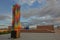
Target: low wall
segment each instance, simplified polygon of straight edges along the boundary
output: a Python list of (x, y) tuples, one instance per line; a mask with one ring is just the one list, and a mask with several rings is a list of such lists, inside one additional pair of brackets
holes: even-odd
[(37, 29), (45, 29), (50, 30), (54, 30), (54, 25), (43, 25), (41, 26), (37, 26)]
[(55, 33), (54, 28), (54, 26), (52, 25), (45, 25), (41, 26), (37, 26), (37, 29), (31, 29), (33, 30), (29, 29), (28, 30), (24, 29), (21, 29), (21, 32), (28, 32), (32, 33), (30, 32), (35, 33), (33, 32), (38, 33)]

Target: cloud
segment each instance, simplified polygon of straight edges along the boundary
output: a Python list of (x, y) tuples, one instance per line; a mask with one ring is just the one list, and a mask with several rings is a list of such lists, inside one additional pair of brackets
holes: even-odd
[(28, 0), (25, 2), (29, 5), (31, 5), (36, 1), (34, 0)]
[[(59, 17), (60, 19), (60, 13), (59, 9), (60, 11), (60, 6), (55, 4), (55, 1), (53, 0), (54, 3), (50, 4), (49, 2), (49, 6), (48, 4), (45, 4), (47, 5), (42, 8), (32, 8), (31, 10), (31, 8), (26, 11), (25, 9), (22, 13), (22, 15), (24, 18), (28, 18), (26, 20), (30, 19), (28, 20), (34, 24), (55, 24), (56, 25), (57, 23), (57, 26), (60, 22), (60, 21)], [(48, 1), (50, 2), (52, 1)], [(57, 20), (58, 20), (59, 20), (58, 22)], [(52, 7), (52, 5), (53, 5), (53, 6)], [(57, 18), (58, 18), (59, 19), (57, 19)]]
[(30, 6), (36, 1), (39, 3), (41, 3), (46, 0), (14, 0), (15, 2), (21, 5), (26, 4), (28, 4)]
[[(5, 27), (7, 28), (10, 24), (11, 26), (12, 16), (13, 15), (7, 14), (0, 14), (0, 25), (5, 25), (2, 27), (6, 28)], [(2, 28), (1, 26), (0, 28)]]
[(4, 20), (9, 19), (11, 18), (9, 16), (1, 15), (0, 16), (0, 20)]
[[(60, 5), (58, 3), (56, 4), (56, 0), (48, 0), (46, 5), (40, 8), (30, 8), (27, 10), (24, 9), (24, 11), (21, 12), (21, 16), (23, 16), (23, 19), (21, 19), (21, 22), (28, 22), (29, 23), (29, 22), (33, 24), (53, 24), (53, 23), (55, 24), (55, 23), (58, 24), (58, 22), (60, 22), (60, 21), (57, 22), (56, 20), (59, 20), (59, 17), (60, 17)], [(44, 1), (44, 0), (14, 0), (16, 2), (20, 4), (23, 5), (23, 4), (28, 4), (30, 7), (35, 1), (38, 1), (38, 3), (41, 3), (42, 1)], [(6, 20), (6, 23), (8, 21), (9, 24), (9, 21), (11, 21), (11, 19), (10, 18), (13, 17), (9, 15), (8, 17), (7, 15), (2, 15), (0, 16), (0, 20)], [(46, 0), (45, 0), (46, 1)], [(57, 5), (58, 4), (58, 5)], [(58, 19), (57, 19), (58, 18)]]
[(30, 5), (36, 0), (13, 0), (19, 4), (21, 4), (21, 5), (26, 3)]

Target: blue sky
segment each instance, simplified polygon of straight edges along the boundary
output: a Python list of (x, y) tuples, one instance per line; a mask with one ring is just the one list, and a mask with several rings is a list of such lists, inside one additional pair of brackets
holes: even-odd
[(11, 17), (10, 19), (11, 15), (11, 12), (13, 3), (12, 0), (0, 0), (0, 25), (9, 25), (9, 24), (11, 20), (10, 21)]
[[(52, 15), (51, 14), (53, 12), (54, 13), (54, 10), (52, 12), (50, 12), (51, 10), (48, 10), (49, 8), (47, 7), (47, 8), (44, 8), (46, 6), (51, 4), (49, 4), (50, 1), (48, 3), (47, 0), (0, 0), (0, 25), (6, 25), (6, 26), (11, 25), (11, 20), (12, 20), (12, 7), (14, 4), (18, 3), (19, 5), (21, 5), (21, 19), (20, 20), (21, 22), (33, 22), (33, 23), (36, 23), (37, 21), (40, 21), (41, 19), (42, 23), (45, 23), (45, 21), (44, 20), (48, 19), (47, 20), (51, 20), (49, 18), (53, 19)], [(57, 16), (57, 14), (53, 14), (53, 16)], [(43, 7), (44, 9), (42, 9)], [(48, 11), (46, 11), (47, 9)], [(49, 12), (49, 14), (47, 14)], [(41, 11), (41, 10), (43, 10)], [(46, 17), (48, 17), (46, 18)], [(47, 8), (48, 8), (48, 9)], [(51, 9), (51, 8), (50, 9)], [(56, 10), (55, 10), (56, 11)], [(43, 12), (44, 11), (44, 12)], [(60, 16), (60, 15), (59, 15)], [(43, 21), (42, 20), (43, 20)], [(49, 22), (48, 23), (49, 23)]]
[[(17, 3), (21, 5), (21, 15), (23, 11), (24, 13), (24, 9), (27, 13), (27, 9), (28, 10), (32, 8), (39, 8), (45, 4), (42, 4), (44, 3), (46, 2), (41, 1), (43, 2), (43, 3), (40, 3), (38, 1), (30, 0), (29, 1), (25, 0), (0, 0), (0, 25), (9, 25), (11, 23), (12, 11), (12, 6)], [(28, 22), (28, 19), (27, 19), (22, 16), (21, 17), (21, 21), (24, 22)], [(1, 17), (1, 15), (2, 15), (2, 16)]]

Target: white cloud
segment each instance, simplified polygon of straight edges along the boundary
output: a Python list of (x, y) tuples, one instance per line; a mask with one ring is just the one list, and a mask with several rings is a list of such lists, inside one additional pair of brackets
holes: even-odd
[(47, 16), (38, 17), (40, 16), (31, 16), (30, 19), (42, 20), (52, 20), (54, 18), (49, 15), (45, 15)]
[(26, 3), (30, 5), (36, 0), (13, 0), (16, 2), (22, 5)]
[(36, 0), (39, 2), (37, 3), (42, 3), (43, 1), (46, 2), (46, 0)]
[[(54, 5), (56, 6), (54, 7), (50, 5), (51, 6), (47, 5), (49, 6), (46, 6), (40, 9), (41, 8), (31, 8), (33, 9), (30, 8), (29, 10), (25, 11), (22, 12), (22, 15), (23, 17), (28, 19), (29, 17), (29, 20), (33, 23), (38, 23), (43, 24), (45, 22), (48, 24), (59, 24), (60, 22), (60, 21), (56, 21), (54, 20), (59, 20), (60, 16), (60, 12), (59, 9), (60, 11), (60, 6), (58, 5), (59, 6)], [(58, 19), (54, 19), (57, 18), (58, 17)], [(41, 21), (42, 19), (42, 23)]]
[[(40, 8), (33, 8), (32, 9), (30, 8), (30, 9), (28, 9), (27, 11), (26, 10), (22, 12), (22, 16), (27, 19), (26, 20), (22, 20), (23, 22), (27, 22), (27, 21), (33, 22), (33, 23), (40, 23), (41, 24), (41, 23), (47, 23), (48, 24), (48, 23), (53, 23), (53, 21), (54, 21), (54, 23), (57, 23), (58, 24), (57, 22), (59, 21), (56, 21), (56, 22), (54, 20), (58, 20), (58, 19), (53, 19), (54, 17), (59, 16), (60, 17), (60, 6), (59, 6), (60, 4), (58, 6), (56, 6), (56, 0), (49, 0), (47, 1), (47, 6), (45, 6), (43, 8), (40, 9)], [(16, 2), (22, 5), (25, 4), (25, 3), (29, 5), (32, 5), (35, 1), (38, 1), (40, 4), (43, 0), (16, 0)], [(53, 21), (50, 20), (53, 19)], [(48, 21), (46, 22), (46, 20)], [(53, 5), (55, 5), (53, 6)], [(52, 17), (52, 16), (54, 16)], [(59, 2), (59, 1), (58, 1)], [(58, 4), (58, 3), (57, 3)], [(55, 7), (54, 6), (55, 6)], [(8, 19), (9, 20), (9, 19)], [(42, 20), (43, 20), (43, 21)], [(44, 21), (45, 20), (45, 21)], [(42, 21), (42, 22), (41, 22)], [(49, 21), (49, 22), (48, 22)]]
[(21, 5), (25, 4), (25, 3), (29, 5), (30, 6), (36, 1), (39, 3), (43, 3), (41, 2), (46, 0), (13, 0), (16, 2)]
[(41, 0), (36, 0), (40, 3), (43, 1)]
[(7, 28), (10, 24), (11, 26), (12, 16), (11, 14), (4, 14), (6, 13), (2, 14), (2, 16), (0, 13), (0, 25), (5, 25), (3, 26), (5, 27), (1, 26), (3, 27), (0, 27), (0, 28), (4, 27), (3, 28)]
[(38, 1), (38, 3), (46, 2), (48, 6), (49, 5), (52, 5), (50, 6), (56, 5), (54, 4), (60, 5), (60, 0), (14, 0), (15, 2), (20, 4), (21, 5), (25, 4), (25, 3), (29, 5), (31, 5), (36, 1)]

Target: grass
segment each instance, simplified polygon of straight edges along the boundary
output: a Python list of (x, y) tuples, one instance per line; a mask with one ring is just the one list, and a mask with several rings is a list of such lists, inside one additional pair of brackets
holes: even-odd
[(9, 32), (0, 32), (0, 35), (7, 34), (11, 33)]

